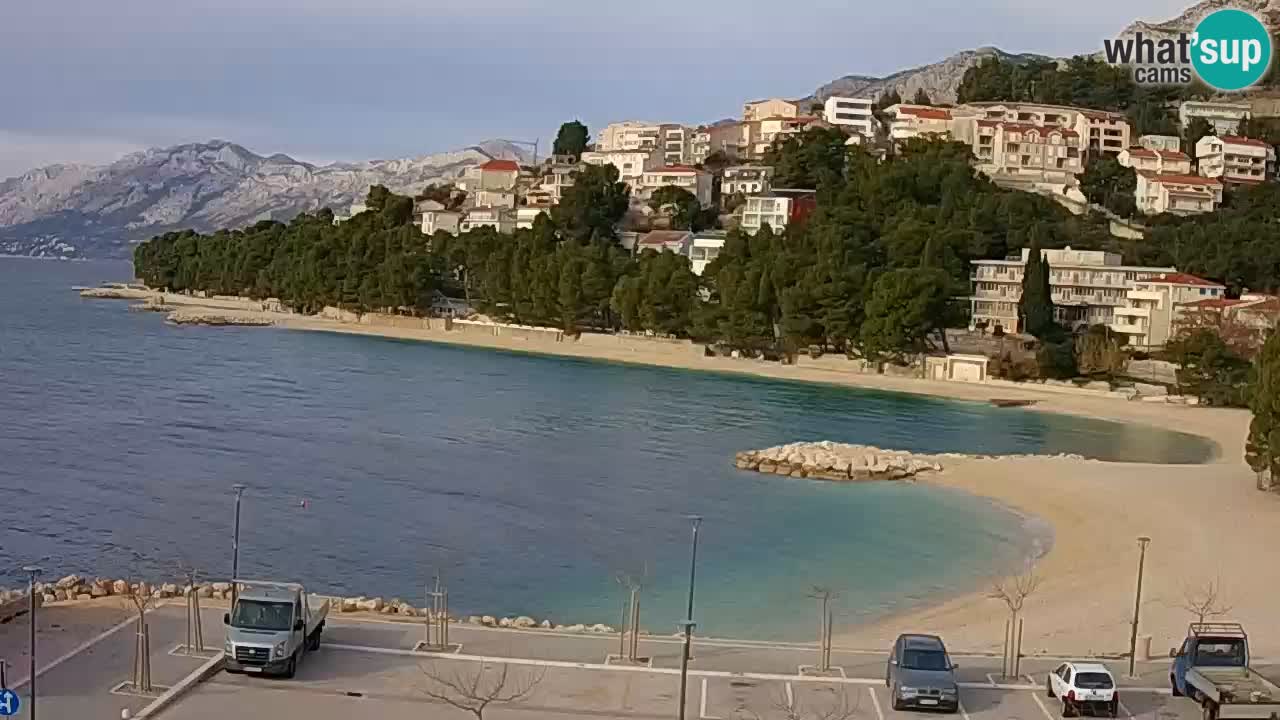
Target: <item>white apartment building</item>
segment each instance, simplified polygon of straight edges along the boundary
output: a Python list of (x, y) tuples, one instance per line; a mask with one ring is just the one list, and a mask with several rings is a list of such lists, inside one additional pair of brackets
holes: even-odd
[[(456, 236), (459, 232), (460, 226), (463, 217), (462, 213), (446, 210), (440, 206), (433, 208), (429, 207), (421, 209), (419, 213), (419, 221), (421, 232), (429, 236), (439, 231), (444, 231)], [(435, 206), (439, 203), (430, 203)]]
[(976, 114), (982, 119), (1043, 126), (1053, 126), (1073, 130), (1080, 135), (1082, 151), (1093, 153), (1101, 152), (1116, 155), (1131, 145), (1131, 128), (1122, 114), (1065, 106), (1022, 103), (979, 102), (963, 105), (953, 110), (952, 114), (958, 118), (970, 114)]
[(917, 105), (899, 104), (888, 107), (884, 111), (889, 120), (889, 136), (896, 144), (914, 138), (952, 138), (954, 129), (952, 112), (947, 109)]
[(1126, 304), (1114, 310), (1114, 319), (1109, 326), (1112, 331), (1126, 335), (1131, 346), (1147, 349), (1163, 347), (1173, 335), (1182, 308), (1192, 303), (1225, 297), (1225, 286), (1184, 273), (1171, 272), (1157, 275), (1136, 282), (1134, 288), (1126, 294)]
[(1222, 201), (1223, 193), (1222, 183), (1215, 179), (1186, 174), (1160, 174), (1138, 171), (1135, 198), (1138, 210), (1149, 215), (1168, 213), (1179, 215), (1190, 215), (1214, 211)]
[(547, 168), (543, 176), (539, 189), (549, 194), (555, 204), (559, 204), (565, 190), (574, 184), (574, 176), (578, 169), (576, 165), (555, 165)]
[(595, 145), (597, 151), (609, 152), (622, 151), (632, 151), (657, 148), (661, 145), (662, 125), (657, 123), (638, 121), (622, 121), (608, 124), (598, 133)]
[(830, 124), (853, 132), (865, 138), (874, 138), (876, 122), (873, 114), (874, 100), (867, 98), (858, 98), (834, 96), (827, 98), (824, 104), (823, 119)]
[(610, 164), (617, 168), (621, 180), (637, 187), (645, 171), (663, 166), (663, 152), (656, 147), (650, 150), (620, 151), (591, 151), (582, 153), (581, 160), (584, 164), (597, 165)]
[(815, 196), (814, 192), (809, 190), (780, 189), (747, 198), (743, 206), (739, 227), (749, 235), (754, 235), (767, 223), (775, 233), (781, 231), (790, 223), (803, 217), (813, 205)]
[(751, 122), (771, 117), (787, 117), (794, 118), (800, 115), (800, 107), (798, 103), (778, 98), (772, 98), (763, 100), (751, 101), (744, 104), (743, 115), (743, 122)]
[(1176, 152), (1181, 150), (1181, 137), (1174, 135), (1163, 135), (1149, 134), (1138, 137), (1138, 146), (1151, 150), (1160, 150)]
[(1117, 159), (1122, 166), (1132, 168), (1137, 171), (1142, 171), (1159, 174), (1192, 174), (1191, 158), (1179, 150), (1155, 149), (1149, 149), (1145, 147), (1133, 147), (1122, 151)]
[(1054, 183), (1066, 184), (1074, 176), (1083, 172), (1083, 151), (1080, 145), (1080, 134), (1074, 130), (1053, 125), (1037, 125), (985, 119), (976, 121), (973, 136), (973, 150), (980, 170), (989, 176), (1000, 174)]
[(724, 168), (720, 193), (724, 198), (736, 194), (748, 195), (768, 192), (771, 188), (774, 168), (770, 166), (750, 165), (738, 165)]
[(1217, 136), (1210, 135), (1198, 141), (1195, 149), (1199, 174), (1205, 177), (1219, 179), (1227, 183), (1256, 184), (1275, 177), (1276, 165), (1276, 152), (1274, 147), (1264, 141), (1229, 135)]
[(692, 272), (699, 276), (703, 275), (707, 265), (718, 256), (726, 241), (726, 233), (722, 231), (705, 231), (694, 234), (686, 246), (689, 256)]
[(498, 207), (512, 209), (516, 207), (516, 195), (513, 189), (479, 189), (467, 196), (467, 202), (470, 207)]
[(520, 171), (519, 165), (516, 161), (494, 159), (479, 166), (479, 182), (478, 189), (486, 190), (509, 190), (514, 188)]
[[(1127, 292), (1140, 280), (1166, 272), (1172, 272), (1174, 268), (1124, 266), (1120, 254), (1101, 251), (1081, 251), (1068, 248), (1041, 251), (1050, 264), (1050, 284), (1057, 321), (1068, 328), (1111, 323), (1115, 309), (1125, 305)], [(976, 327), (993, 328), (998, 325), (1006, 332), (1020, 332), (1018, 308), (1024, 271), (1030, 249), (1023, 248), (1019, 257), (971, 261), (973, 293), (970, 297), (972, 321)]]
[(515, 212), (506, 208), (498, 208), (476, 207), (467, 212), (460, 224), (460, 232), (467, 232), (486, 227), (490, 227), (501, 233), (508, 234), (514, 232), (516, 219)]
[(676, 124), (663, 124), (661, 128), (661, 138), (664, 161), (667, 165), (678, 165), (692, 162), (692, 148), (694, 129)]
[(547, 208), (539, 207), (522, 206), (516, 209), (515, 214), (515, 229), (532, 229), (534, 222), (538, 216), (548, 214)]
[(1186, 129), (1194, 118), (1202, 118), (1208, 121), (1217, 135), (1233, 135), (1238, 132), (1241, 121), (1251, 117), (1251, 106), (1247, 103), (1238, 103), (1207, 101), (1185, 101), (1179, 107), (1179, 120), (1182, 128)]
[(633, 198), (646, 202), (657, 189), (668, 185), (683, 188), (695, 196), (702, 207), (710, 207), (712, 200), (712, 174), (694, 167), (678, 166), (666, 166), (645, 171), (637, 185), (633, 185)]
[(743, 127), (741, 123), (735, 122), (730, 122), (698, 127), (692, 134), (690, 152), (690, 162), (694, 164), (704, 163), (708, 157), (719, 152), (731, 160), (736, 160), (739, 156), (739, 147), (743, 140)]
[(742, 123), (743, 141), (740, 154), (747, 159), (760, 160), (777, 139), (788, 134), (799, 133), (818, 123), (822, 122), (820, 118), (805, 116), (788, 117), (776, 116)]

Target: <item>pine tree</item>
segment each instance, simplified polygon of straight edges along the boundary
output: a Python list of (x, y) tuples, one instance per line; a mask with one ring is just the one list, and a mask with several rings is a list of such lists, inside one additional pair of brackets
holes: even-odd
[[(1280, 333), (1273, 331), (1255, 362), (1255, 377), (1250, 390), (1250, 406), (1253, 416), (1246, 443), (1245, 458), (1252, 469), (1259, 474), (1268, 473), (1273, 481), (1280, 473), (1280, 399)], [(1265, 486), (1259, 481), (1259, 487)]]
[(1050, 267), (1047, 259), (1043, 257), (1037, 236), (1033, 235), (1026, 261), (1022, 283), (1022, 294), (1018, 304), (1019, 318), (1021, 322), (1021, 331), (1041, 339), (1053, 334), (1056, 329), (1050, 284)]

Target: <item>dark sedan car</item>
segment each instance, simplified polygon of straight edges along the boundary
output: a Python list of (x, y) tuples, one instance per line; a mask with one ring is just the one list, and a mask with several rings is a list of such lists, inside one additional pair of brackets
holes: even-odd
[(886, 684), (889, 689), (893, 709), (900, 710), (905, 708), (938, 709), (953, 713), (959, 710), (958, 687), (954, 672), (956, 666), (952, 663), (941, 638), (930, 635), (905, 634), (899, 636), (891, 650), (886, 670)]

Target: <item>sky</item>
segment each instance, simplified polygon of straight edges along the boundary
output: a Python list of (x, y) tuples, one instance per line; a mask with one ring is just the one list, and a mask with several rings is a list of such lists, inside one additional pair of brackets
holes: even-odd
[(1093, 51), (1134, 19), (1163, 20), (1178, 15), (1191, 0), (1083, 0), (1048, 2), (1029, 0), (792, 0), (782, 3), (734, 0), (645, 0), (636, 3), (573, 0), (0, 0), (0, 179), (55, 162), (105, 163), (138, 149), (218, 138), (237, 142), (262, 155), (280, 152), (315, 163), (413, 156), (462, 147), (490, 138), (540, 139), (544, 152), (562, 121), (578, 118), (594, 128), (625, 118), (694, 124), (739, 115), (743, 101), (768, 96), (801, 97), (845, 74), (881, 75), (936, 61), (961, 50), (990, 45), (1009, 51), (1064, 55)]

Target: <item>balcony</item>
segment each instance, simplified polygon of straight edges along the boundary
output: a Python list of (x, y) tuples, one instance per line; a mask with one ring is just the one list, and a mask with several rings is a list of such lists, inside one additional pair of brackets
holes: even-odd
[(1118, 307), (1114, 309), (1114, 315), (1119, 316), (1141, 318), (1150, 318), (1151, 312), (1150, 308), (1125, 306), (1123, 307)]
[(1138, 336), (1144, 336), (1148, 333), (1142, 326), (1136, 323), (1125, 322), (1117, 320), (1113, 322), (1109, 325), (1110, 329), (1114, 332)]

